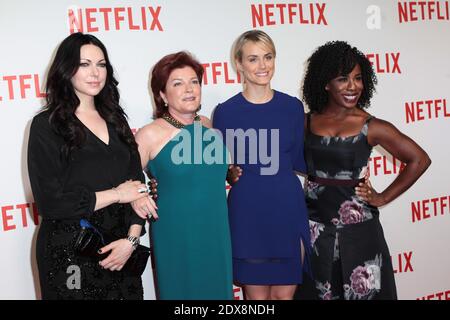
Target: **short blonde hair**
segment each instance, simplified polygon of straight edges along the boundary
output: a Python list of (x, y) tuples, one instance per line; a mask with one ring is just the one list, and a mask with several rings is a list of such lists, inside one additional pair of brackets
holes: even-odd
[(276, 51), (274, 43), (270, 36), (264, 32), (260, 30), (249, 30), (240, 35), (235, 42), (233, 51), (234, 57), (237, 61), (242, 62), (242, 49), (245, 44), (249, 41), (255, 42), (261, 42), (269, 48), (273, 53), (276, 57)]

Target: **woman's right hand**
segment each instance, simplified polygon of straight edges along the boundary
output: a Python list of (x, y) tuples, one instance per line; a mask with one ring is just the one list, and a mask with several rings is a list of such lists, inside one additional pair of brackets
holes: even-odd
[(156, 220), (157, 218), (158, 220), (158, 215), (156, 210), (158, 209), (153, 199), (148, 195), (147, 196), (132, 202), (131, 201), (131, 205), (136, 214), (143, 219), (152, 218)]
[(233, 165), (229, 165), (227, 174), (226, 179), (228, 183), (228, 184), (232, 185), (238, 181), (240, 176), (242, 175), (242, 170), (239, 166)]
[(115, 188), (114, 189), (118, 195), (118, 203), (129, 203), (148, 196), (148, 190), (146, 185), (140, 181), (129, 180), (124, 182)]

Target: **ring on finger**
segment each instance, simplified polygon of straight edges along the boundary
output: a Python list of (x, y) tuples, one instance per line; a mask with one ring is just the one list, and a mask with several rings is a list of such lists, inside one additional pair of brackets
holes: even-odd
[(138, 189), (139, 194), (140, 193), (144, 193), (148, 192), (147, 188), (143, 187), (142, 187)]

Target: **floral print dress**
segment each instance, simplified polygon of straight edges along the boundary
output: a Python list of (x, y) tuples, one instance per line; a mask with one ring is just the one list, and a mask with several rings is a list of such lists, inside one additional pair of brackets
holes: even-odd
[(319, 136), (312, 133), (310, 129), (311, 115), (308, 113), (305, 140), (305, 154), (308, 170), (308, 177), (304, 190), (310, 218), (311, 243), (313, 248), (311, 260), (315, 285), (315, 297), (326, 300), (338, 299), (353, 300), (386, 299), (397, 299), (393, 270), (390, 255), (378, 217), (379, 210), (355, 196), (354, 187), (365, 177), (369, 157), (372, 149), (367, 140), (368, 125), (372, 117), (366, 120), (359, 134), (347, 137), (337, 137)]

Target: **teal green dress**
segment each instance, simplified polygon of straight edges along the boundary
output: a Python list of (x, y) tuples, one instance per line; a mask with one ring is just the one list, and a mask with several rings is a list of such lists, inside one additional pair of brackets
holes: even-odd
[(193, 299), (224, 300), (233, 298), (231, 246), (225, 185), (227, 169), (227, 150), (220, 135), (214, 130), (201, 126), (200, 121), (186, 126), (171, 140), (166, 144), (153, 160), (149, 162), (147, 167), (158, 182), (158, 199), (157, 203), (159, 219), (151, 224), (152, 241), (156, 270), (156, 294), (159, 299), (182, 300)]

